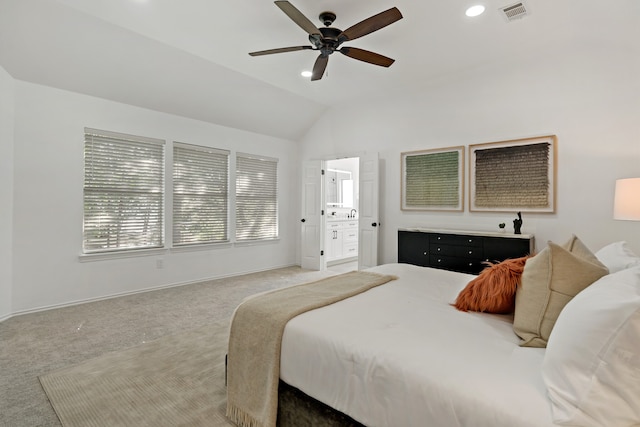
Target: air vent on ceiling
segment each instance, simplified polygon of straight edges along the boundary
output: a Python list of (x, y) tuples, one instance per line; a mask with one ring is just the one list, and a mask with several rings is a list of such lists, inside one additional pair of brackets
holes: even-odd
[(507, 21), (511, 21), (522, 18), (528, 15), (528, 11), (524, 3), (525, 2), (519, 2), (514, 4), (504, 7), (500, 9), (503, 13)]

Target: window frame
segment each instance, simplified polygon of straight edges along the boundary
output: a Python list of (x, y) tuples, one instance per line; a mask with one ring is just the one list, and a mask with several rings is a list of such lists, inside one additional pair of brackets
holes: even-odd
[[(279, 159), (271, 157), (257, 155), (239, 152), (235, 154), (235, 204), (234, 208), (235, 216), (235, 228), (234, 236), (236, 244), (242, 244), (258, 242), (270, 241), (279, 239), (279, 211), (278, 188)], [(264, 202), (271, 201), (272, 205), (271, 211), (273, 216), (262, 219), (273, 222), (268, 225), (272, 228), (273, 232), (266, 235), (248, 233), (246, 236), (240, 236), (246, 229), (242, 223), (244, 216), (242, 212), (244, 199), (249, 199), (249, 197), (256, 198)], [(252, 175), (253, 179), (248, 180), (252, 187), (250, 196), (244, 196), (241, 194), (245, 189), (241, 181), (246, 177), (242, 173), (260, 172), (258, 165), (268, 166), (262, 169), (263, 173), (271, 168), (273, 168), (271, 181), (265, 181), (261, 182), (257, 180), (255, 174)], [(261, 210), (255, 207), (249, 208), (249, 216), (265, 212), (264, 205)], [(251, 162), (253, 166), (243, 172), (240, 170), (244, 160)], [(271, 193), (265, 196), (265, 190), (271, 190)]]
[[(123, 144), (151, 144), (155, 147), (160, 147), (160, 156), (156, 159), (161, 171), (161, 178), (158, 184), (159, 194), (158, 210), (160, 239), (157, 244), (150, 246), (128, 246), (86, 250), (86, 222), (84, 208), (86, 204), (85, 185), (83, 180), (83, 198), (82, 243), (79, 258), (81, 262), (109, 259), (159, 255), (175, 252), (206, 250), (234, 246), (241, 246), (273, 242), (279, 239), (279, 191), (278, 187), (279, 159), (271, 157), (222, 149), (199, 144), (193, 144), (176, 141), (168, 143), (166, 140), (85, 127), (83, 174), (87, 174), (86, 147), (88, 137), (114, 139)], [(175, 194), (174, 174), (176, 169), (174, 153), (181, 148), (226, 155), (226, 239), (188, 243), (174, 242), (174, 229), (176, 221), (174, 212)], [(239, 235), (238, 224), (242, 225), (242, 218), (243, 202), (248, 198), (257, 198), (253, 205), (260, 205), (259, 209), (253, 211), (252, 218), (258, 217), (266, 212), (270, 214), (264, 218), (270, 231), (264, 234)], [(267, 172), (267, 181), (250, 178), (248, 182), (254, 192), (247, 195), (242, 195), (242, 188), (238, 191), (238, 183), (250, 176), (256, 172), (255, 165), (260, 173)], [(246, 170), (245, 159), (254, 166)], [(265, 202), (270, 205), (270, 209), (264, 209)]]
[[(174, 141), (172, 150), (171, 174), (172, 178), (171, 189), (171, 222), (170, 226), (172, 239), (171, 244), (172, 249), (192, 248), (197, 246), (222, 244), (230, 242), (229, 223), (229, 214), (231, 203), (229, 195), (230, 172), (230, 151), (211, 147)], [(196, 193), (189, 193), (194, 195), (194, 199), (201, 198), (195, 194), (217, 197), (222, 196), (224, 207), (222, 215), (215, 216), (223, 224), (223, 238), (219, 239), (197, 240), (193, 240), (186, 242), (181, 239), (177, 239), (178, 228), (182, 222), (176, 220), (177, 195), (188, 193), (176, 191), (176, 181), (179, 181), (176, 175), (178, 169), (176, 166), (176, 153), (181, 150), (190, 153), (189, 157), (194, 160), (198, 161), (202, 164), (207, 163), (211, 166), (215, 166), (222, 163), (219, 158), (224, 156), (224, 182), (222, 186), (218, 185), (217, 188), (223, 188), (223, 191), (212, 191), (212, 190)], [(215, 187), (218, 182), (210, 181)], [(203, 153), (202, 157), (198, 157), (197, 153)], [(203, 168), (198, 168), (201, 173)], [(192, 176), (192, 178), (198, 179), (198, 177)], [(195, 203), (202, 202), (196, 200)], [(185, 223), (188, 227), (190, 223)], [(203, 186), (202, 181), (199, 185)], [(189, 183), (183, 183), (184, 186)]]
[[(89, 128), (85, 128), (83, 148), (83, 210), (82, 233), (82, 256), (106, 256), (113, 254), (144, 252), (164, 250), (165, 246), (166, 141), (161, 139), (133, 135)], [(98, 210), (101, 204), (106, 208), (101, 210), (106, 214), (122, 215), (123, 206), (133, 207), (133, 204), (123, 205), (122, 200), (128, 196), (132, 201), (137, 197), (143, 201), (145, 195), (157, 205), (157, 209), (148, 211), (158, 219), (153, 222), (153, 230), (148, 244), (133, 246), (119, 243), (113, 247), (109, 242), (106, 247), (98, 248), (100, 240), (97, 236), (87, 237), (89, 233), (97, 234), (100, 226), (99, 214), (88, 215), (90, 208), (89, 204), (94, 204)], [(137, 180), (143, 184), (133, 186), (136, 176), (130, 172), (137, 170), (132, 165), (144, 169), (155, 171), (150, 181), (148, 174)], [(133, 225), (117, 221), (104, 224), (105, 229), (116, 227), (135, 227), (135, 220)], [(146, 150), (157, 155), (148, 157), (142, 161), (137, 157)], [(113, 144), (113, 150), (108, 150), (98, 153), (100, 144), (106, 145)], [(109, 212), (113, 207), (108, 204), (118, 198), (120, 194), (119, 206), (113, 211)], [(88, 162), (94, 163), (107, 160), (107, 166), (99, 165), (88, 168)], [(122, 163), (131, 163), (131, 168), (123, 167)], [(126, 231), (121, 234), (115, 232), (115, 236), (126, 236)], [(108, 157), (119, 155), (120, 159), (108, 159)], [(87, 195), (93, 193), (97, 196), (93, 200)], [(103, 202), (98, 199), (102, 192)], [(128, 236), (132, 241), (137, 239)], [(129, 232), (135, 234), (135, 229)], [(155, 178), (156, 184), (151, 183)], [(106, 233), (110, 236), (114, 233)], [(145, 211), (141, 208), (140, 213)], [(110, 178), (113, 182), (109, 183)]]

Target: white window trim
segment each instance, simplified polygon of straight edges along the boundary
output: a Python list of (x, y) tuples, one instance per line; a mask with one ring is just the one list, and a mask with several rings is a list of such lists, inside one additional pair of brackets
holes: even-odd
[[(184, 250), (196, 248), (208, 248), (232, 243), (230, 231), (230, 211), (232, 207), (230, 193), (231, 181), (235, 174), (235, 170), (232, 175), (231, 162), (231, 151), (202, 145), (174, 141), (170, 151), (171, 155), (169, 166), (170, 173), (167, 174), (167, 188), (171, 188), (170, 197), (167, 197), (166, 210), (166, 233), (167, 235), (166, 244), (172, 251), (179, 250)], [(174, 160), (173, 156), (175, 148), (182, 148), (188, 150), (200, 151), (204, 153), (213, 153), (222, 155), (227, 157), (227, 192), (226, 231), (226, 240), (202, 242), (183, 244), (176, 244), (173, 239), (174, 233), (174, 208), (173, 204), (174, 198), (174, 186), (173, 177), (175, 172), (174, 167)]]
[[(237, 229), (234, 229), (233, 239), (235, 244), (240, 245), (252, 244), (263, 242), (276, 241), (280, 239), (280, 232), (279, 197), (279, 189), (280, 175), (279, 158), (240, 152), (236, 152), (234, 158), (235, 162), (234, 167), (234, 174), (233, 181), (235, 185), (237, 181), (237, 159), (240, 157), (255, 160), (262, 160), (276, 163), (276, 178), (275, 187), (276, 194), (275, 207), (276, 211), (275, 216), (276, 235), (271, 237), (257, 238), (238, 239), (237, 234)], [(237, 193), (235, 186), (234, 189), (234, 202), (233, 209), (234, 215), (238, 212), (237, 197), (236, 199)], [(234, 220), (234, 228), (236, 227), (237, 223), (236, 217)]]
[(105, 252), (82, 253), (78, 256), (79, 262), (87, 262), (116, 259), (143, 257), (163, 255), (168, 252), (168, 248), (155, 248), (151, 249), (124, 250)]
[[(125, 257), (132, 256), (143, 256), (142, 252), (148, 253), (165, 250), (167, 246), (166, 237), (166, 230), (167, 220), (165, 215), (166, 211), (167, 159), (166, 141), (162, 139), (110, 131), (86, 127), (84, 129), (84, 141), (87, 134), (100, 136), (128, 141), (160, 145), (163, 149), (163, 156), (165, 160), (163, 167), (162, 195), (163, 201), (162, 221), (163, 221), (161, 228), (162, 235), (161, 240), (162, 246), (145, 248), (134, 248), (99, 250), (93, 250), (85, 251), (84, 232), (82, 234), (80, 259), (86, 260), (91, 258), (95, 259), (108, 258), (119, 258), (121, 254), (125, 254)], [(84, 226), (84, 189), (81, 204), (83, 211), (83, 228)], [(85, 171), (83, 163), (83, 178)]]
[[(132, 139), (136, 141), (158, 143), (164, 145), (164, 204), (163, 247), (132, 249), (124, 249), (95, 252), (80, 252), (78, 256), (79, 263), (105, 260), (143, 257), (162, 256), (171, 253), (177, 253), (216, 250), (228, 248), (267, 245), (276, 243), (281, 240), (280, 233), (279, 197), (280, 167), (277, 168), (276, 179), (276, 216), (278, 235), (274, 237), (254, 239), (237, 240), (236, 233), (236, 217), (237, 205), (236, 196), (237, 158), (242, 157), (279, 163), (278, 158), (228, 150), (201, 145), (172, 141), (171, 145), (161, 139), (85, 127), (85, 133), (92, 133), (122, 139)], [(228, 240), (221, 242), (173, 246), (173, 149), (174, 145), (185, 146), (189, 148), (224, 153), (228, 154), (228, 198), (227, 225)], [(84, 237), (83, 235), (80, 248), (84, 248)]]

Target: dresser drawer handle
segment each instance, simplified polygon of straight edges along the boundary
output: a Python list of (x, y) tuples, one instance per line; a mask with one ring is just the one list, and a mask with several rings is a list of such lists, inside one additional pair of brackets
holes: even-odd
[(468, 254), (473, 254), (473, 252), (474, 251), (470, 250), (469, 249)]
[(438, 246), (437, 251), (441, 251), (441, 248), (439, 247)]
[(438, 259), (437, 262), (440, 263), (441, 263), (441, 259)]
[(427, 254), (427, 252), (425, 252), (422, 254), (426, 256)]

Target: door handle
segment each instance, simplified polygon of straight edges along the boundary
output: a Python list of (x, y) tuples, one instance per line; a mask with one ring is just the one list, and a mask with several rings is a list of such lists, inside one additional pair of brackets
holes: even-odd
[(306, 222), (306, 219), (302, 218), (304, 219), (301, 219), (302, 224), (303, 223)]
[(378, 224), (374, 222), (374, 223), (371, 224), (372, 227), (377, 227)]

